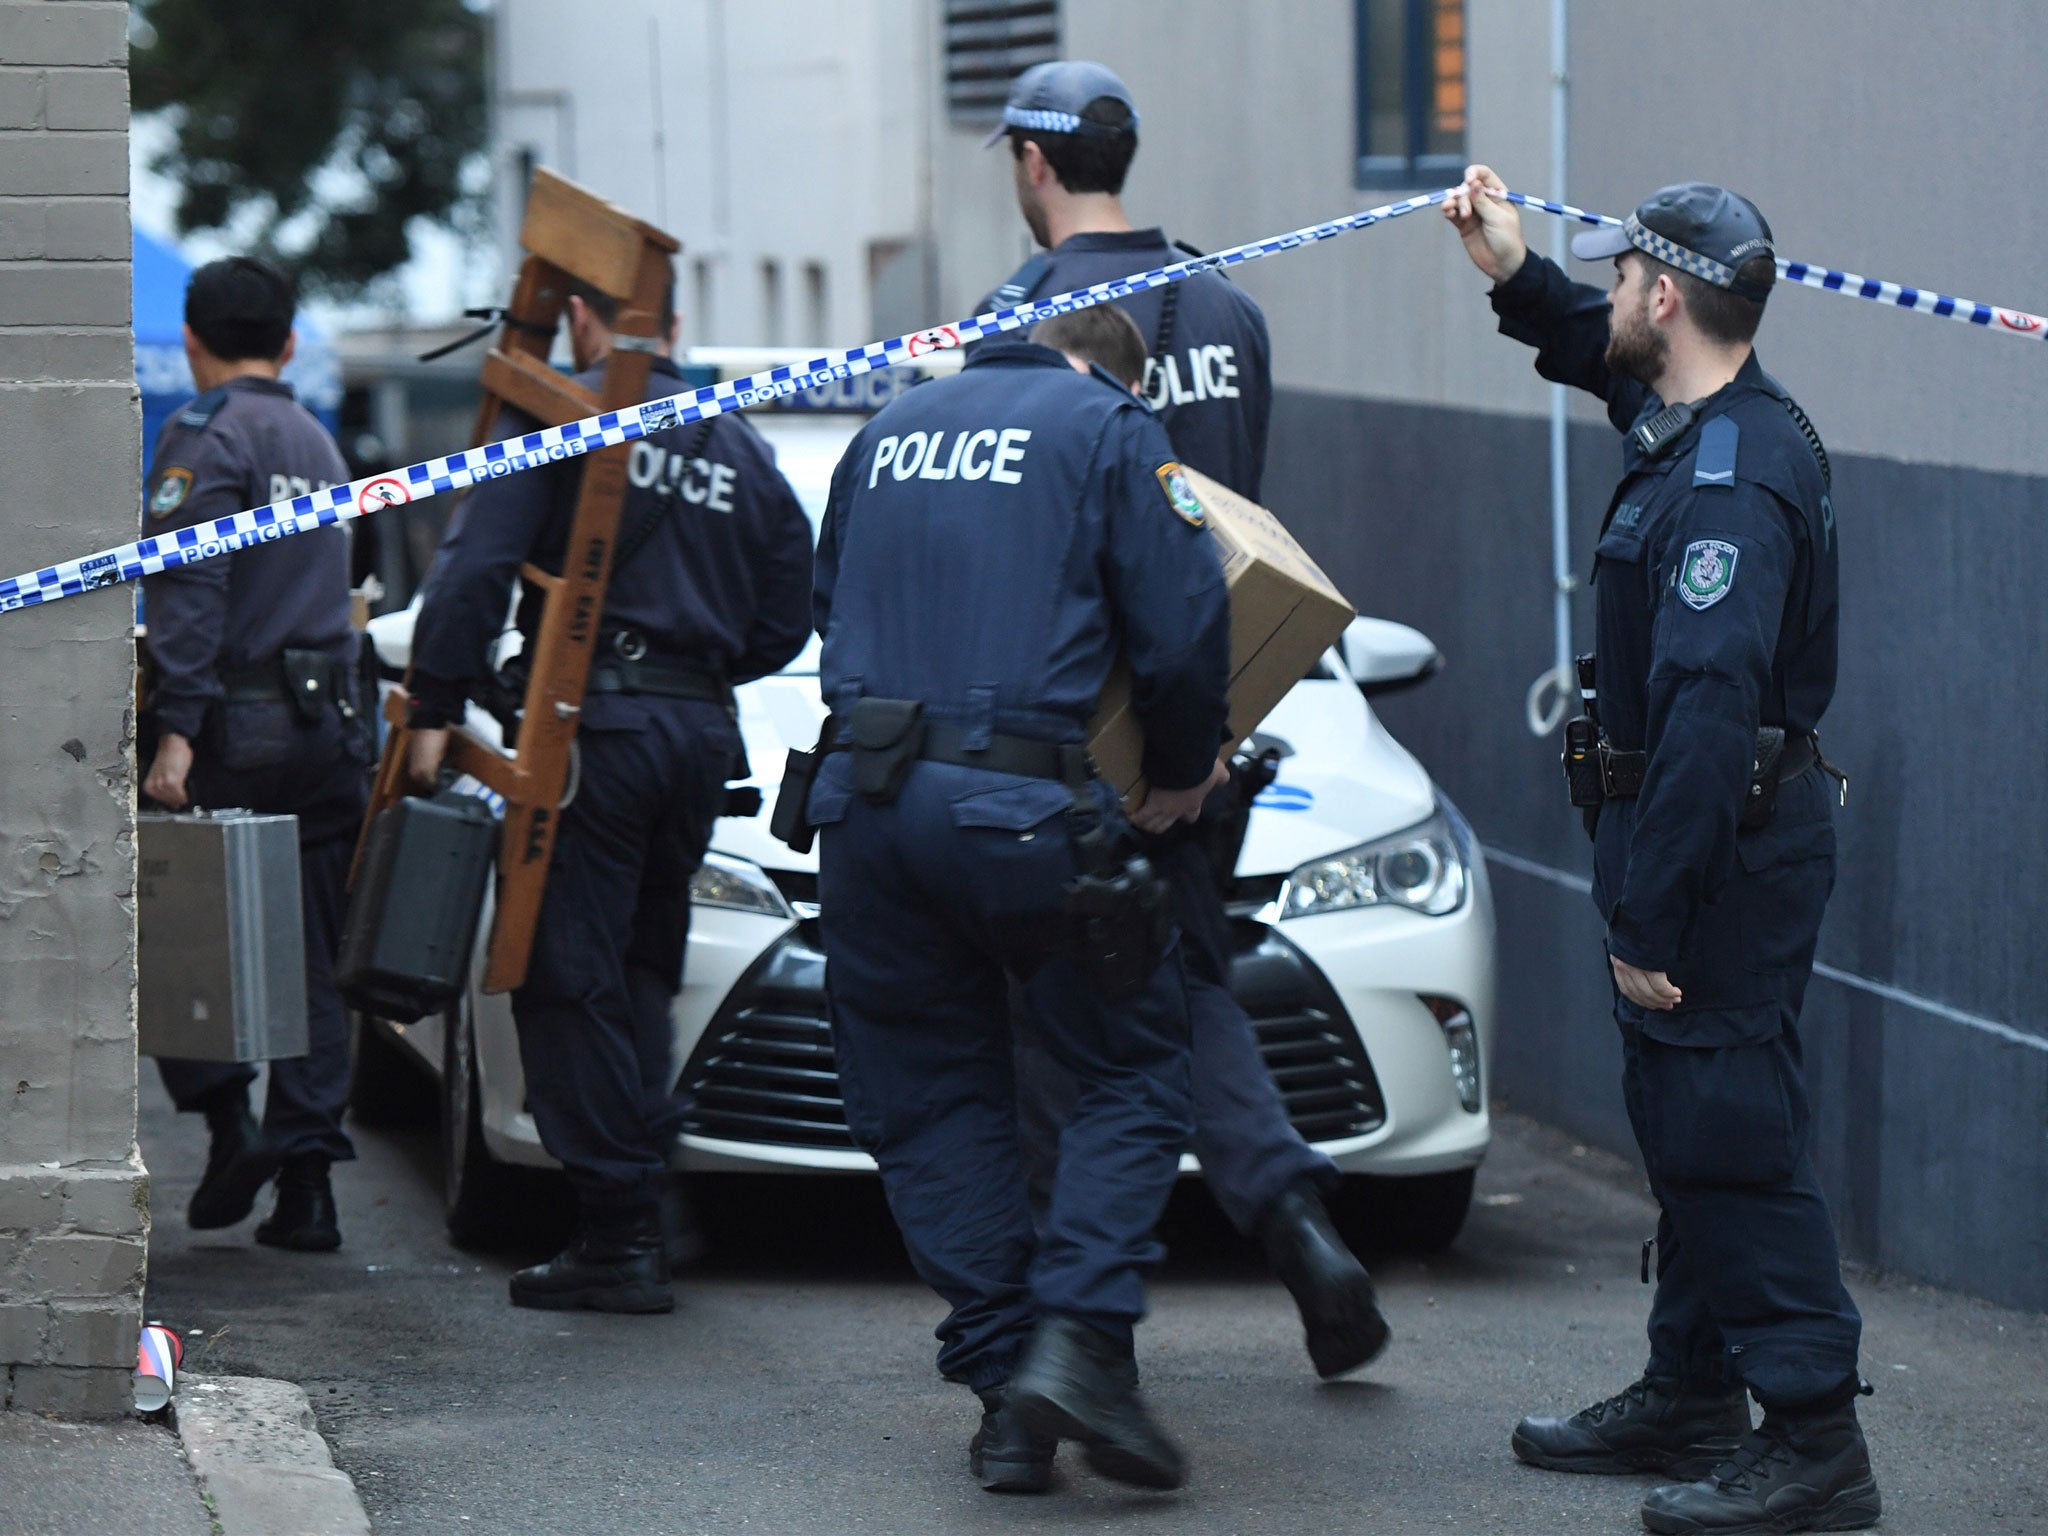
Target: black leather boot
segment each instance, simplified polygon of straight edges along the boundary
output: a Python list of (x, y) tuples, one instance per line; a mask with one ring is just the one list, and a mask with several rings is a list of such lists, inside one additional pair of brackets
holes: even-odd
[(998, 1388), (979, 1394), (985, 1412), (969, 1447), (969, 1470), (985, 1491), (1041, 1494), (1050, 1487), (1058, 1440), (1033, 1433), (1008, 1404), (1005, 1389)]
[(652, 1205), (618, 1212), (586, 1213), (582, 1230), (569, 1247), (548, 1262), (520, 1270), (509, 1280), (510, 1301), (516, 1306), (552, 1310), (588, 1310), (625, 1313), (665, 1313), (674, 1310), (674, 1295), (668, 1283), (658, 1208)]
[(188, 1207), (188, 1223), (193, 1229), (206, 1230), (234, 1226), (249, 1215), (262, 1188), (278, 1171), (280, 1159), (276, 1149), (266, 1141), (249, 1108), (246, 1088), (237, 1083), (231, 1090), (218, 1093), (204, 1111), (210, 1134), (210, 1147), (204, 1171)]
[(1656, 1488), (1644, 1500), (1640, 1514), (1645, 1528), (1662, 1536), (1690, 1536), (1694, 1533), (1734, 1536), (1744, 1533), (1827, 1532), (1860, 1530), (1878, 1523), (1882, 1504), (1853, 1402), (1821, 1413), (1798, 1415), (1767, 1411), (1762, 1424), (1700, 1482)]
[(325, 1252), (337, 1250), (341, 1243), (329, 1174), (330, 1160), (322, 1155), (289, 1157), (278, 1174), (276, 1202), (271, 1216), (256, 1227), (255, 1240), (269, 1246), (304, 1252)]
[(1378, 1307), (1375, 1290), (1367, 1272), (1334, 1228), (1323, 1202), (1311, 1186), (1303, 1182), (1280, 1196), (1264, 1211), (1257, 1231), (1268, 1261), (1296, 1301), (1304, 1325), (1307, 1349), (1319, 1377), (1335, 1378), (1378, 1357), (1390, 1340), (1390, 1329)]
[(673, 1175), (662, 1184), (659, 1210), (663, 1255), (667, 1274), (673, 1278), (703, 1259), (707, 1245), (687, 1195), (680, 1175)]
[(1751, 1426), (1747, 1397), (1741, 1386), (1709, 1392), (1691, 1388), (1675, 1379), (1646, 1376), (1613, 1397), (1565, 1418), (1528, 1416), (1516, 1427), (1511, 1442), (1515, 1454), (1527, 1464), (1559, 1471), (1611, 1474), (1653, 1471), (1683, 1478), (1703, 1476), (1732, 1453)]
[(1041, 1321), (1007, 1390), (1007, 1399), (1026, 1428), (1045, 1438), (1079, 1440), (1090, 1467), (1107, 1478), (1134, 1486), (1161, 1489), (1179, 1488), (1186, 1474), (1183, 1454), (1150, 1417), (1135, 1387), (1135, 1370), (1128, 1347), (1075, 1319), (1055, 1314)]

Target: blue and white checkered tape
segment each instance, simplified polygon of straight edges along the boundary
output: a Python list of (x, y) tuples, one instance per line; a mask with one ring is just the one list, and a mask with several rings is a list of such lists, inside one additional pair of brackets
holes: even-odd
[[(942, 326), (576, 421), (278, 502), (0, 580), (0, 613), (35, 606), (360, 517), (383, 507), (414, 501), (758, 404), (1036, 323), (1050, 317), (1323, 241), (1443, 203), (1457, 188), (1445, 188), (1203, 256)], [(2020, 335), (2048, 335), (2048, 318), (1780, 258), (1779, 273), (1789, 281)], [(1585, 223), (1622, 226), (1622, 220), (1510, 191), (1506, 200)]]

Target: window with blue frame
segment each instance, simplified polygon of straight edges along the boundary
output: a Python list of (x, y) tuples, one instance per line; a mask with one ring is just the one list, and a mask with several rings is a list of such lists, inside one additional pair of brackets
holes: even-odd
[(1355, 0), (1356, 185), (1361, 188), (1417, 188), (1441, 186), (1457, 179), (1464, 167), (1467, 112), (1465, 0)]

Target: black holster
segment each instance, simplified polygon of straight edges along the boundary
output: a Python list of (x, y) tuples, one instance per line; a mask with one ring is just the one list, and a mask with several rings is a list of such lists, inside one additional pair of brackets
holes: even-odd
[(1125, 849), (1104, 824), (1099, 808), (1091, 803), (1086, 780), (1069, 783), (1074, 797), (1068, 816), (1069, 835), (1079, 872), (1066, 883), (1063, 911), (1068, 923), (1070, 955), (1094, 988), (1103, 996), (1117, 1002), (1142, 993), (1166, 953), (1174, 933), (1170, 891), (1148, 860)]
[(808, 817), (808, 801), (818, 773), (829, 752), (829, 736), (833, 729), (833, 720), (828, 717), (816, 747), (808, 751), (791, 749), (787, 754), (784, 773), (770, 820), (770, 834), (799, 854), (807, 854), (813, 846), (816, 830)]

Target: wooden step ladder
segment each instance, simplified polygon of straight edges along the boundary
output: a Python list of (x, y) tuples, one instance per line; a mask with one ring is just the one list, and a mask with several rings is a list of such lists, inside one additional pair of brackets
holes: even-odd
[[(499, 338), (481, 366), (483, 392), (472, 445), (490, 442), (502, 407), (510, 406), (550, 427), (643, 403), (654, 349), (661, 341), (662, 310), (679, 241), (543, 167), (533, 174), (521, 236), (525, 256)], [(573, 745), (606, 592), (632, 445), (624, 443), (582, 456), (582, 480), (559, 576), (526, 563), (520, 575), (542, 594), (542, 620), (526, 652), (527, 678), (516, 752), (506, 753), (459, 725), (452, 729), (445, 765), (480, 782), (504, 799), (495, 912), (482, 986), (486, 992), (507, 992), (523, 983), (569, 775)], [(547, 365), (572, 280), (579, 280), (620, 302), (601, 393), (595, 394)], [(408, 789), (408, 689), (400, 687), (386, 701), (390, 733), (376, 774), (365, 828)]]

